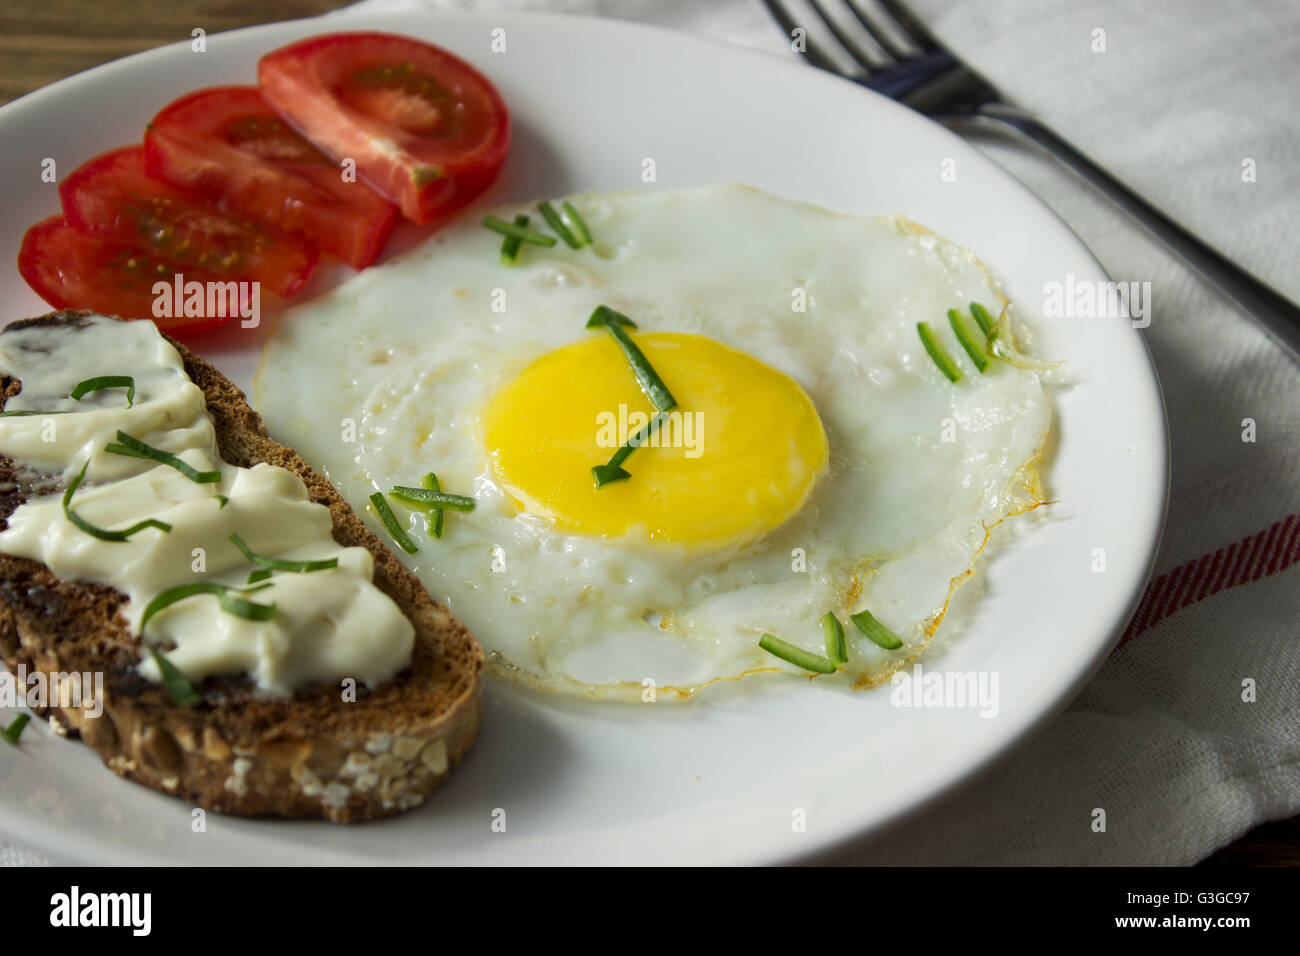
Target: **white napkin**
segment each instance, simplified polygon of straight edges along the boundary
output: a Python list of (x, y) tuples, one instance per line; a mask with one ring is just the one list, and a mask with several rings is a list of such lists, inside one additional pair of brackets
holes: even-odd
[[(1300, 814), (1300, 649), (1294, 640), (1300, 611), (1300, 492), (1300, 371), (1211, 288), (1170, 257), (1085, 186), (1033, 152), (1002, 143), (979, 144), (1048, 202), (1083, 237), (1117, 280), (1150, 280), (1154, 314), (1145, 335), (1158, 366), (1167, 399), (1175, 454), (1170, 515), (1155, 579), (1123, 645), (1065, 713), (982, 780), (885, 835), (843, 848), (823, 859), (839, 863), (1082, 864), (1190, 864), (1260, 823)], [(1156, 5), (1136, 0), (912, 0), (912, 7), (954, 51), (1098, 161), (1293, 299), (1300, 298), (1300, 136), (1292, 119), (1300, 77), (1300, 8), (1287, 0), (1226, 4), (1208, 0)], [(341, 12), (420, 8), (544, 9), (638, 19), (794, 56), (758, 0), (367, 0)], [(32, 862), (35, 855), (0, 844), (0, 864)], [(1257, 442), (1241, 441), (1245, 417), (1256, 422)], [(1106, 832), (1093, 832), (1094, 808), (1106, 810)], [(1254, 182), (1241, 179), (1245, 159), (1254, 159)], [(1105, 52), (1093, 52), (1097, 29), (1105, 30)], [(1257, 687), (1253, 703), (1242, 700), (1247, 679)]]

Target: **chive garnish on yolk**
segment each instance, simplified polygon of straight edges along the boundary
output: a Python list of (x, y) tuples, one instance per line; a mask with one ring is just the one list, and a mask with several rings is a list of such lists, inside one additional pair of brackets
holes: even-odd
[(628, 317), (601, 304), (594, 310), (586, 325), (588, 329), (604, 328), (608, 330), (625, 354), (644, 392), (659, 411), (669, 411), (677, 406), (676, 400), (653, 368), (644, 354), (624, 329), (638, 327)]
[(609, 483), (629, 478), (630, 474), (620, 466), (632, 452), (646, 441), (660, 425), (664, 414), (677, 406), (676, 400), (643, 353), (624, 328), (636, 328), (635, 322), (616, 311), (601, 304), (594, 310), (586, 325), (587, 329), (604, 328), (609, 331), (625, 354), (643, 391), (660, 412), (615, 452), (608, 463), (592, 467), (597, 489)]
[(644, 444), (667, 417), (667, 412), (661, 412), (652, 417), (648, 423), (631, 436), (625, 444), (618, 449), (606, 464), (593, 466), (592, 471), (595, 478), (597, 489), (609, 483), (630, 478), (631, 474), (620, 466), (634, 450)]

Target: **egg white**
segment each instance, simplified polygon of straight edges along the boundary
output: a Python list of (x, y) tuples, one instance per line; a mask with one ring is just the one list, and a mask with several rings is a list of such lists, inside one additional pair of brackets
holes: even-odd
[[(423, 515), (396, 512), (421, 550), (400, 556), (479, 638), (497, 670), (540, 687), (615, 696), (639, 695), (648, 684), (686, 696), (714, 681), (769, 671), (798, 672), (757, 647), (764, 631), (820, 652), (819, 617), (832, 608), (844, 618), (851, 651), (845, 685), (874, 686), (919, 654), (940, 622), (952, 591), (965, 580), (993, 525), (1042, 501), (1035, 465), (1052, 422), (1041, 372), (999, 360), (978, 375), (947, 328), (946, 311), (982, 301), (996, 316), (1007, 300), (973, 255), (899, 217), (865, 218), (842, 215), (737, 185), (692, 190), (571, 196), (597, 241), (586, 249), (524, 247), (514, 268), (499, 263), (500, 237), (478, 225), (484, 210), (470, 213), (408, 254), (359, 274), (330, 294), (282, 315), (270, 336), (256, 382), (256, 402), (271, 431), (325, 472), (353, 505), (434, 471), (445, 490), (477, 498), (472, 514), (448, 513), (442, 540), (426, 535)], [(491, 396), (538, 356), (582, 337), (587, 317), (599, 303), (623, 311), (647, 331), (694, 332), (744, 351), (799, 381), (817, 407), (829, 439), (831, 466), (799, 513), (775, 532), (723, 553), (564, 534), (518, 510), (493, 481), (481, 435), (481, 415)], [(950, 384), (924, 351), (915, 327), (929, 321), (964, 371), (963, 381)], [(846, 618), (864, 607), (903, 638), (904, 648), (887, 652), (859, 635)], [(508, 220), (536, 209), (509, 205), (490, 212)]]

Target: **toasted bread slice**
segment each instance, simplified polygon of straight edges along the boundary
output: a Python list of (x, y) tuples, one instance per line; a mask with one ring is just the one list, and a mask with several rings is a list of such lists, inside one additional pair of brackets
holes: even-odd
[[(11, 671), (24, 664), (29, 673), (103, 672), (102, 715), (95, 718), (87, 687), (79, 708), (52, 701), (43, 713), (59, 733), (78, 734), (119, 775), (217, 812), (317, 818), (348, 822), (390, 815), (421, 804), (473, 744), (481, 716), (483, 652), (468, 630), (430, 597), (418, 580), (361, 521), (328, 481), (313, 472), (293, 450), (273, 440), (241, 391), (209, 364), (170, 338), (182, 357), (187, 373), (205, 394), (223, 460), (245, 468), (264, 461), (300, 475), (314, 501), (329, 506), (337, 544), (366, 547), (374, 556), (374, 584), (394, 600), (416, 629), (410, 666), (371, 693), (358, 686), (355, 702), (344, 702), (339, 685), (316, 686), (282, 699), (260, 693), (248, 678), (210, 678), (197, 687), (202, 703), (189, 707), (174, 706), (164, 688), (137, 674), (142, 644), (119, 613), (127, 598), (100, 584), (61, 580), (39, 562), (0, 553), (0, 654)], [(43, 485), (7, 458), (0, 458), (0, 528), (27, 496), (56, 490), (47, 476)], [(16, 323), (11, 327), (76, 323), (82, 313), (63, 311)], [(19, 381), (0, 377), (0, 398), (5, 402), (22, 389)]]

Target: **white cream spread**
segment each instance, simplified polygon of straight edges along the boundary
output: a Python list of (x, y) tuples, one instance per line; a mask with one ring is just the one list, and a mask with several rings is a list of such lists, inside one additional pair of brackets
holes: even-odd
[[(290, 471), (263, 463), (244, 469), (222, 461), (202, 391), (188, 378), (178, 353), (149, 321), (123, 322), (92, 315), (76, 326), (33, 327), (0, 333), (0, 371), (22, 381), (22, 391), (6, 403), (5, 411), (32, 410), (59, 414), (0, 417), (0, 454), (14, 460), (21, 470), (59, 478), (60, 493), (32, 497), (16, 508), (0, 538), (0, 551), (40, 561), (63, 579), (100, 582), (128, 595), (124, 616), (135, 632), (148, 602), (169, 588), (205, 580), (242, 588), (255, 568), (230, 538), (236, 533), (257, 556), (289, 560), (337, 559), (337, 567), (309, 572), (275, 571), (267, 588), (239, 597), (276, 607), (270, 620), (253, 620), (222, 610), (215, 595), (196, 595), (174, 603), (149, 619), (146, 636), (195, 685), (210, 675), (248, 675), (261, 689), (284, 696), (307, 684), (351, 678), (370, 687), (386, 681), (409, 663), (415, 631), (394, 602), (373, 584), (373, 557), (364, 547), (343, 548), (332, 539), (332, 520), (327, 507), (310, 501), (304, 483)], [(197, 483), (170, 465), (106, 452), (120, 430), (203, 471), (220, 471), (221, 482)], [(99, 528), (118, 530), (150, 517), (170, 525), (170, 532), (148, 527), (121, 541), (104, 541), (75, 526), (63, 513), (62, 493), (89, 460), (87, 475), (70, 502), (76, 514)], [(132, 376), (136, 393), (130, 408), (123, 387), (90, 392), (77, 402), (68, 395), (79, 382), (102, 375)], [(140, 673), (151, 681), (162, 678), (152, 657), (142, 646)]]

